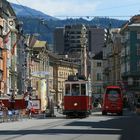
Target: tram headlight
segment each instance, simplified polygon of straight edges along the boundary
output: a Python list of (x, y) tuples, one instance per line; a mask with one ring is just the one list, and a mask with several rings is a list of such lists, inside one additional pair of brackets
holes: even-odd
[(107, 109), (110, 107), (106, 106), (104, 107)]
[(79, 103), (74, 103), (74, 106), (77, 106), (78, 104)]

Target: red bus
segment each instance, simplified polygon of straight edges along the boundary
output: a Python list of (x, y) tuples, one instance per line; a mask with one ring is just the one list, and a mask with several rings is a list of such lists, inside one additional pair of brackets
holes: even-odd
[(105, 90), (105, 92), (103, 98), (102, 111), (102, 115), (106, 115), (108, 113), (117, 113), (118, 115), (122, 115), (123, 113), (123, 100), (122, 91), (120, 87), (118, 86), (107, 86)]

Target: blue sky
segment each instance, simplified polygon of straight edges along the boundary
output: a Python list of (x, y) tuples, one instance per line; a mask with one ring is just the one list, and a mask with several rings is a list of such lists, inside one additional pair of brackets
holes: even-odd
[(95, 16), (104, 16), (113, 17), (121, 19), (127, 19), (131, 18), (126, 16), (132, 16), (138, 14), (140, 14), (140, 0), (9, 0), (7, 1), (12, 2), (17, 4), (21, 4), (29, 7), (43, 12), (49, 15), (57, 17), (61, 16), (65, 18), (66, 17), (81, 16), (79, 17), (85, 16), (85, 17), (89, 16), (90, 17), (91, 15), (91, 18)]

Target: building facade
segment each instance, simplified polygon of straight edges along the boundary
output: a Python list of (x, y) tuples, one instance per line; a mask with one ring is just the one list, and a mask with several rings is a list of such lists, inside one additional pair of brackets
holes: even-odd
[(102, 51), (100, 52), (93, 57), (92, 56), (91, 63), (91, 77), (92, 89), (92, 93), (95, 94), (100, 94), (100, 96), (103, 92), (103, 53)]
[(53, 40), (54, 46), (54, 52), (61, 54), (65, 53), (64, 52), (64, 27), (57, 27), (54, 31), (54, 42)]
[(53, 85), (55, 93), (54, 98), (54, 102), (57, 103), (59, 101), (63, 102), (64, 88), (64, 84), (65, 80), (67, 80), (69, 75), (76, 75), (77, 72), (78, 74), (78, 68), (79, 66), (68, 60), (67, 59), (65, 60), (63, 59), (62, 61), (61, 56), (59, 59), (59, 56), (55, 56), (55, 59), (54, 56), (50, 58), (52, 60), (50, 65), (54, 66), (53, 67)]
[(121, 71), (121, 48), (122, 50), (121, 40), (120, 29), (116, 29), (118, 28), (114, 29), (110, 29), (109, 32), (107, 40), (106, 45), (103, 49), (103, 54), (104, 64), (103, 68), (104, 67), (103, 73), (104, 85), (115, 85), (122, 84)]
[(101, 52), (104, 46), (104, 44), (105, 40), (104, 42), (105, 37), (104, 39), (105, 32), (103, 28), (93, 27), (95, 26), (89, 26), (88, 29), (88, 42), (89, 46), (88, 44), (88, 49), (90, 53), (92, 56), (100, 52), (100, 50)]
[(95, 54), (101, 51), (103, 46), (104, 46), (104, 38), (105, 32), (103, 28), (99, 28), (95, 26), (88, 26), (76, 24), (77, 25), (68, 25), (64, 27), (57, 27), (54, 32), (54, 52), (58, 53), (59, 54), (66, 54), (71, 51), (75, 48), (76, 49), (81, 46), (81, 31), (83, 27), (86, 28), (85, 36), (87, 40), (87, 49), (91, 54)]
[(17, 36), (18, 31), (16, 28), (17, 23), (16, 20), (16, 16), (10, 4), (10, 3), (5, 0), (1, 0), (3, 1), (0, 1), (0, 12), (1, 30), (1, 42), (2, 40), (1, 47), (1, 55), (2, 53), (1, 61), (2, 63), (1, 67), (3, 64), (3, 69), (1, 69), (1, 94), (6, 95), (6, 94), (17, 93), (17, 42), (18, 34)]
[(122, 40), (122, 45), (121, 60), (121, 75), (123, 79), (127, 84), (127, 89), (132, 92), (139, 92), (140, 90), (140, 55), (140, 15), (135, 15), (137, 16), (134, 16), (123, 26), (121, 30)]

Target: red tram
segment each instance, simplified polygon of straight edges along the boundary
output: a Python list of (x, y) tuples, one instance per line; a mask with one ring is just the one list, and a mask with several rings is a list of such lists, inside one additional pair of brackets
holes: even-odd
[(85, 117), (89, 115), (91, 113), (92, 109), (92, 103), (91, 88), (91, 84), (90, 80), (86, 80), (85, 78), (81, 78), (77, 76), (70, 76), (69, 75), (68, 80), (65, 81), (64, 98), (64, 105), (63, 114), (67, 116)]

